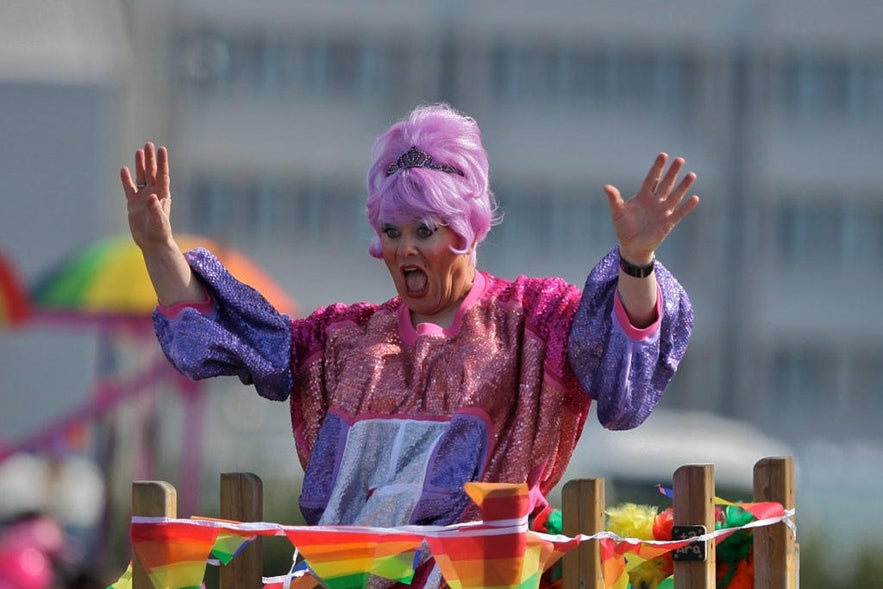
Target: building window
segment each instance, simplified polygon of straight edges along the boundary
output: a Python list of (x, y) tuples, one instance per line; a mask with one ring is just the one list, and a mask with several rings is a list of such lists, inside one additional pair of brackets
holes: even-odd
[(831, 114), (855, 117), (883, 114), (883, 62), (866, 56), (822, 55), (809, 53), (790, 56), (782, 65), (783, 94), (784, 110), (797, 116), (814, 116), (822, 114)]
[(838, 202), (829, 200), (802, 199), (784, 202), (779, 209), (777, 233), (782, 260), (786, 266), (795, 263), (838, 263), (843, 257), (843, 246), (844, 238), (842, 210)]
[(503, 221), (500, 226), (494, 228), (495, 238), (503, 246), (517, 250), (570, 252), (575, 248), (584, 248), (590, 244), (615, 243), (606, 201), (603, 197), (592, 198), (575, 186), (541, 186), (529, 187), (501, 184), (494, 189), (500, 199)]
[(292, 94), (301, 97), (315, 97), (323, 94), (326, 86), (326, 77), (324, 73), (324, 46), (315, 40), (303, 40), (299, 42), (292, 42), (288, 40), (278, 39), (274, 42), (275, 68), (274, 74), (277, 80), (278, 92), (284, 96)]
[(883, 255), (883, 205), (877, 201), (844, 201), (833, 197), (827, 199), (815, 198), (786, 200), (779, 208), (776, 227), (782, 263), (787, 266), (796, 263), (817, 263), (832, 264), (839, 268), (848, 269), (866, 259), (876, 259)]
[(606, 201), (603, 197), (593, 198), (585, 194), (584, 188), (570, 185), (533, 185), (499, 182), (494, 189), (500, 200), (503, 219), (500, 225), (492, 229), (479, 254), (483, 266), (502, 276), (514, 277), (519, 274), (550, 276), (560, 276), (575, 284), (583, 284), (590, 267), (616, 244), (610, 222)]
[[(879, 429), (879, 416), (883, 406), (883, 401), (879, 393), (883, 375), (883, 350), (879, 347), (825, 348), (820, 345), (792, 341), (783, 343), (774, 355), (770, 368), (772, 374), (770, 395), (767, 403), (770, 411), (769, 422), (777, 425), (799, 427), (803, 432), (825, 426), (819, 430), (832, 437), (846, 435), (857, 437), (874, 435)], [(801, 420), (788, 419), (788, 415), (802, 415)]]
[[(802, 415), (813, 414), (819, 416), (824, 415), (824, 411), (815, 412), (807, 411), (807, 407), (829, 403), (837, 394), (837, 359), (834, 350), (817, 347), (801, 342), (789, 342), (782, 345), (774, 354), (770, 365), (772, 386), (765, 401), (770, 413), (768, 417), (770, 422), (786, 425), (793, 424), (796, 420), (787, 418), (791, 415)], [(805, 428), (808, 424), (800, 424)]]
[(654, 110), (659, 109), (672, 111), (685, 108), (695, 91), (697, 63), (679, 52), (645, 51), (624, 48), (590, 48), (570, 46), (536, 45), (502, 42), (491, 51), (491, 95), (504, 103), (551, 103), (567, 105), (580, 105), (590, 101), (602, 106), (637, 106)]
[(214, 173), (202, 175), (195, 181), (187, 202), (191, 203), (186, 220), (190, 231), (219, 239), (235, 232), (243, 241), (266, 244), (302, 241), (360, 245), (366, 242), (371, 230), (366, 220), (364, 210), (364, 197), (355, 187), (338, 178), (315, 177), (293, 182), (290, 178), (254, 178), (245, 180), (229, 178)]
[(849, 101), (849, 70), (845, 63), (832, 59), (825, 60), (808, 57), (795, 57), (787, 63), (784, 71), (785, 99), (788, 105), (801, 114), (825, 112), (846, 112)]
[(608, 99), (618, 104), (628, 104), (648, 106), (653, 103), (662, 89), (663, 75), (659, 70), (661, 65), (652, 55), (633, 51), (617, 51), (610, 54), (607, 62), (606, 83)]
[(599, 103), (605, 99), (606, 87), (606, 77), (605, 57), (601, 51), (582, 48), (573, 48), (569, 50), (563, 51), (557, 65), (557, 84), (562, 96), (574, 102), (584, 102)]
[(553, 48), (541, 46), (531, 46), (504, 44), (493, 49), (491, 58), (492, 68), (492, 83), (496, 97), (511, 102), (539, 103), (555, 97), (558, 91), (556, 78), (557, 56)]
[(879, 393), (883, 382), (883, 350), (877, 349), (863, 349), (857, 351), (850, 356), (846, 374), (849, 378), (849, 394), (845, 400), (845, 404), (850, 408), (854, 417), (853, 423), (858, 429), (852, 433), (857, 434), (875, 435), (879, 430), (879, 417), (883, 412), (883, 396)]
[(225, 85), (229, 76), (231, 59), (229, 44), (221, 35), (210, 31), (197, 31), (183, 34), (177, 43), (179, 49), (175, 51), (177, 70), (192, 87), (198, 91), (209, 92)]
[(864, 266), (867, 259), (878, 259), (883, 256), (883, 198), (871, 202), (855, 203), (844, 203), (844, 245), (843, 258), (845, 267)]
[(295, 36), (257, 29), (236, 31), (204, 30), (180, 32), (177, 44), (179, 50), (173, 53), (178, 68), (187, 83), (200, 93), (228, 95), (231, 90), (251, 95), (284, 98), (291, 96), (314, 99), (341, 96), (353, 97), (374, 103), (386, 102), (391, 93), (402, 85), (401, 72), (407, 71), (406, 64), (400, 63), (401, 53), (387, 40), (368, 41), (360, 39), (330, 37), (321, 33), (310, 36)]

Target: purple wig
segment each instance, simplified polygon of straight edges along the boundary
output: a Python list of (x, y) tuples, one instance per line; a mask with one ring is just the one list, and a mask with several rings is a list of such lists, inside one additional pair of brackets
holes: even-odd
[[(417, 107), (406, 120), (398, 121), (376, 140), (372, 149), (373, 163), (367, 175), (368, 196), (366, 206), (369, 221), (377, 233), (370, 245), (368, 253), (377, 258), (383, 257), (380, 239), (383, 223), (402, 224), (419, 221), (446, 225), (462, 239), (462, 248), (452, 250), (459, 254), (466, 253), (485, 238), (491, 226), (498, 221), (496, 200), (489, 188), (488, 159), (480, 138), (480, 130), (475, 120), (461, 114), (447, 104)], [(425, 152), (438, 164), (450, 166), (453, 171), (420, 167), (409, 167), (390, 171), (390, 167), (413, 147)]]

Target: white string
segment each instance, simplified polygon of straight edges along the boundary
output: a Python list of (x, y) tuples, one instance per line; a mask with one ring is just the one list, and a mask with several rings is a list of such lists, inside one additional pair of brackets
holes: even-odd
[[(205, 519), (180, 519), (156, 517), (132, 516), (132, 524), (151, 524), (174, 523), (252, 532), (269, 532), (273, 535), (287, 535), (285, 531), (296, 532), (300, 530), (305, 532), (319, 530), (346, 533), (370, 533), (380, 535), (407, 533), (425, 537), (438, 537), (493, 536), (528, 532), (553, 543), (565, 543), (577, 539), (581, 542), (590, 540), (611, 539), (618, 542), (633, 544), (649, 544), (659, 546), (682, 544), (684, 540), (646, 540), (624, 537), (609, 531), (604, 531), (590, 535), (582, 534), (572, 537), (559, 534), (555, 535), (527, 530), (526, 522), (522, 520), (503, 520), (488, 523), (474, 522), (455, 524), (447, 526), (404, 526), (388, 528), (357, 526), (287, 526), (279, 524), (262, 522), (238, 523)], [(784, 523), (796, 537), (797, 528), (793, 518), (797, 510), (787, 509), (780, 516), (753, 521), (738, 527), (723, 528), (690, 538), (690, 542), (708, 541), (739, 530), (757, 528)], [(301, 576), (293, 571), (294, 564), (292, 570), (285, 578), (289, 579)], [(293, 560), (298, 556), (296, 545)], [(209, 564), (216, 564), (217, 560), (211, 559)]]

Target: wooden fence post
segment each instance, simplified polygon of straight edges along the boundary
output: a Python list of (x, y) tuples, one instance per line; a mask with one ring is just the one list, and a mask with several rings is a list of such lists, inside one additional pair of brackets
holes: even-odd
[[(258, 522), (263, 520), (263, 504), (262, 481), (258, 476), (252, 473), (222, 473), (220, 479), (220, 518), (242, 522)], [(263, 555), (261, 538), (257, 537), (226, 565), (220, 568), (219, 579), (221, 589), (261, 589), (263, 585), (262, 581)]]
[[(794, 533), (783, 522), (754, 529), (754, 586), (758, 589), (796, 589), (799, 585), (798, 557), (799, 551)], [(685, 465), (676, 470), (673, 476), (674, 527), (702, 525), (707, 533), (715, 530), (715, 496), (714, 464)], [(562, 489), (563, 534), (573, 537), (582, 534), (592, 535), (605, 530), (605, 488), (603, 479), (576, 479), (567, 482)], [(223, 473), (220, 482), (220, 518), (243, 522), (263, 521), (262, 479), (251, 473)], [(754, 500), (779, 502), (786, 510), (794, 508), (795, 470), (793, 457), (768, 457), (758, 461), (754, 468)], [(563, 557), (563, 589), (601, 589), (605, 586), (599, 541), (593, 540), (582, 543)], [(135, 481), (132, 488), (132, 516), (177, 518), (177, 494), (173, 485), (162, 481)], [(220, 571), (220, 587), (228, 589), (261, 589), (263, 561), (261, 538), (257, 538)], [(705, 558), (701, 561), (674, 559), (675, 589), (711, 589), (716, 585), (715, 541), (705, 542)], [(133, 589), (152, 589), (151, 582), (133, 551)]]
[[(754, 529), (754, 555), (755, 577), (754, 586), (759, 589), (796, 589), (798, 585), (798, 549), (794, 535), (784, 522)], [(754, 500), (759, 502), (770, 501), (782, 504), (785, 509), (793, 509), (795, 505), (795, 494), (794, 481), (795, 471), (793, 457), (768, 457), (758, 461), (754, 468)]]
[[(177, 518), (177, 496), (175, 488), (169, 483), (162, 481), (134, 481), (132, 489), (132, 516)], [(152, 589), (152, 584), (139, 560), (133, 551), (132, 558), (133, 570), (132, 589)]]
[[(715, 530), (715, 514), (714, 497), (715, 491), (714, 466), (710, 464), (703, 465), (684, 465), (677, 469), (673, 476), (673, 493), (674, 527), (702, 525), (707, 533)], [(705, 559), (700, 561), (688, 561), (678, 560), (676, 554), (674, 565), (674, 581), (676, 589), (713, 589), (716, 585), (715, 554), (715, 541), (705, 542)]]
[[(603, 531), (605, 527), (605, 490), (604, 479), (576, 479), (567, 482), (562, 490), (562, 505), (563, 533), (571, 538), (581, 534), (591, 535)], [(563, 557), (563, 589), (601, 589), (605, 586), (601, 560), (600, 543), (597, 539), (582, 543)]]

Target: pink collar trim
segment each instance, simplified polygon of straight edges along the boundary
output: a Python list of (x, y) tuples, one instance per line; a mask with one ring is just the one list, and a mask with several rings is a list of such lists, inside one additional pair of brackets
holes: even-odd
[(420, 324), (415, 328), (411, 320), (409, 309), (405, 304), (401, 304), (398, 311), (399, 334), (408, 345), (413, 345), (418, 336), (438, 336), (448, 338), (458, 334), (461, 325), (463, 316), (483, 295), (487, 286), (487, 281), (483, 273), (476, 269), (474, 282), (470, 291), (459, 307), (452, 323), (447, 329), (433, 323), (425, 322)]

